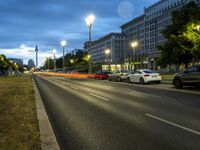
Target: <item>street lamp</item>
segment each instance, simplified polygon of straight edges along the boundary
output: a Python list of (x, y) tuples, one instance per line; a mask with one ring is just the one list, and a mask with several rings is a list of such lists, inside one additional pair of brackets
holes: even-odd
[(53, 53), (54, 63), (54, 71), (56, 71), (56, 57), (55, 59), (56, 55), (55, 57), (56, 51), (56, 49), (53, 49)]
[(110, 53), (110, 49), (105, 49), (105, 52), (106, 56), (105, 60), (108, 66), (108, 71), (109, 69), (109, 67), (108, 56)]
[(65, 60), (64, 56), (65, 54), (65, 50), (64, 49), (67, 43), (64, 39), (63, 41), (60, 42), (60, 44), (63, 50), (63, 72), (64, 70), (65, 64)]
[(197, 28), (198, 31), (200, 31), (200, 25), (198, 25)]
[[(89, 48), (88, 52), (91, 56), (91, 33), (93, 22), (94, 24), (95, 16), (94, 15), (90, 15), (85, 19), (87, 20), (85, 20), (89, 30)], [(89, 59), (89, 68), (88, 73), (91, 73), (92, 72), (92, 68), (91, 59)]]
[[(136, 61), (136, 50), (135, 50), (138, 45), (138, 42), (137, 41), (133, 41), (132, 43), (131, 41), (131, 47), (133, 48), (134, 54), (134, 61)], [(135, 63), (134, 65), (134, 70), (135, 68)]]
[(70, 63), (73, 64), (74, 62), (73, 58), (72, 60), (71, 58)]

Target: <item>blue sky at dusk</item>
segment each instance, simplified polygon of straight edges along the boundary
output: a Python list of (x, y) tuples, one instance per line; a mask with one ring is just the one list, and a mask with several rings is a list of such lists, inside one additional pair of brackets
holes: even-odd
[(51, 56), (52, 49), (57, 49), (57, 56), (61, 55), (60, 41), (64, 39), (68, 41), (67, 48), (69, 50), (76, 48), (82, 48), (84, 42), (88, 40), (88, 30), (84, 19), (91, 13), (95, 15), (96, 17), (93, 28), (92, 35), (93, 40), (97, 39), (111, 32), (120, 32), (120, 26), (143, 13), (143, 9), (158, 1), (159, 0), (106, 0), (36, 0), (0, 0), (0, 53), (2, 53), (9, 57), (23, 58), (26, 64), (28, 59), (35, 59), (34, 49), (36, 44), (39, 46), (39, 62), (41, 63), (45, 56)]

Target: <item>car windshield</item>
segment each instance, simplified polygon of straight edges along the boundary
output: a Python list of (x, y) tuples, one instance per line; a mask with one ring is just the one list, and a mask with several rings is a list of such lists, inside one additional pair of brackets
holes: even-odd
[(129, 71), (127, 70), (121, 70), (122, 73), (129, 73)]
[(157, 73), (155, 71), (151, 70), (143, 70), (144, 73), (149, 73), (149, 74), (153, 73)]

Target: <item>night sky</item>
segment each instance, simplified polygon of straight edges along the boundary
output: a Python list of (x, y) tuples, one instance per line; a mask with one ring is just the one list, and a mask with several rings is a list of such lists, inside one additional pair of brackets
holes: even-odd
[(41, 64), (45, 56), (51, 56), (52, 49), (57, 49), (57, 57), (61, 55), (60, 41), (64, 39), (68, 41), (67, 48), (69, 51), (75, 48), (82, 48), (84, 42), (88, 40), (88, 29), (85, 22), (85, 18), (91, 13), (95, 15), (96, 17), (93, 28), (92, 35), (93, 40), (97, 39), (111, 32), (120, 32), (120, 26), (143, 13), (143, 9), (158, 1), (159, 0), (132, 0), (128, 1), (118, 0), (0, 0), (0, 53), (4, 54), (8, 57), (23, 58), (25, 63), (31, 58), (35, 60), (35, 53), (34, 51), (36, 43), (39, 47), (39, 61)]

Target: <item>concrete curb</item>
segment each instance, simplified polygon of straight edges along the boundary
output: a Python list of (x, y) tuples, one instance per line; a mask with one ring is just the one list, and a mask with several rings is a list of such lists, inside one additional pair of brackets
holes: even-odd
[(162, 80), (164, 81), (161, 81), (162, 84), (172, 84), (172, 81)]
[(40, 138), (41, 142), (41, 146), (42, 150), (60, 150), (54, 133), (52, 127), (50, 123), (45, 109), (40, 95), (34, 80), (33, 78), (33, 86), (35, 95), (36, 105), (36, 109), (37, 117), (39, 124)]

